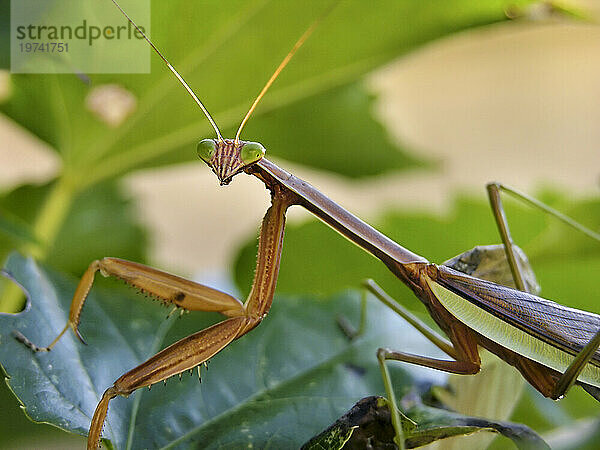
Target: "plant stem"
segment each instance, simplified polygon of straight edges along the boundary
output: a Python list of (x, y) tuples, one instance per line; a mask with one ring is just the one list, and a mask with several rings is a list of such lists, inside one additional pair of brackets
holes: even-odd
[(30, 255), (39, 260), (44, 260), (47, 254), (64, 222), (72, 204), (76, 190), (71, 182), (64, 175), (59, 178), (46, 198), (44, 203), (36, 219), (33, 229), (35, 236), (39, 239), (39, 244), (26, 244), (20, 251)]
[[(47, 196), (43, 205), (36, 219), (33, 229), (35, 235), (38, 239), (39, 243), (28, 243), (19, 248), (18, 251), (31, 256), (38, 260), (43, 261), (52, 245), (66, 218), (71, 206), (77, 190), (74, 184), (64, 173), (56, 182)], [(16, 312), (22, 309), (23, 301), (23, 295), (20, 289), (12, 283), (6, 285), (0, 304), (0, 311), (5, 312)]]

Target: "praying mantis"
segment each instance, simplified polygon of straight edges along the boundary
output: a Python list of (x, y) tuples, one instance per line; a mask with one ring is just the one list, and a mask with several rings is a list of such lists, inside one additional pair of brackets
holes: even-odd
[[(185, 338), (162, 351), (143, 364), (119, 378), (105, 393), (94, 415), (87, 447), (94, 448), (100, 438), (102, 425), (111, 399), (118, 395), (127, 395), (137, 389), (151, 385), (203, 363), (228, 345), (260, 324), (270, 308), (277, 280), (287, 208), (298, 205), (310, 211), (341, 234), (379, 259), (424, 302), (433, 318), (450, 339), (450, 343), (434, 336), (434, 342), (456, 361), (438, 361), (427, 358), (383, 350), (377, 353), (385, 373), (385, 359), (396, 359), (456, 373), (476, 373), (479, 367), (477, 344), (487, 348), (518, 368), (529, 382), (546, 396), (557, 397), (562, 396), (573, 382), (578, 381), (594, 392), (600, 386), (597, 350), (600, 339), (596, 331), (600, 325), (600, 318), (596, 315), (568, 309), (519, 292), (475, 279), (434, 264), (395, 243), (329, 199), (313, 187), (266, 159), (264, 147), (259, 143), (240, 140), (241, 131), (258, 103), (277, 76), (312, 31), (312, 26), (300, 39), (292, 51), (275, 72), (243, 120), (234, 139), (224, 139), (203, 105), (167, 60), (162, 58), (201, 107), (215, 129), (218, 139), (205, 139), (198, 144), (198, 155), (213, 171), (222, 185), (228, 184), (234, 176), (243, 173), (255, 176), (270, 190), (272, 203), (263, 220), (260, 234), (256, 273), (251, 292), (245, 303), (221, 292), (139, 264), (112, 258), (94, 261), (84, 275), (75, 293), (67, 326), (46, 349), (51, 349), (70, 327), (77, 335), (81, 311), (96, 272), (119, 278), (176, 306), (188, 310), (217, 311), (228, 317), (225, 321)], [(548, 319), (536, 328), (534, 319), (540, 319), (548, 311), (565, 316), (565, 320), (578, 320), (585, 328), (579, 335), (544, 329), (543, 323), (551, 323)], [(490, 192), (496, 202), (495, 210), (504, 229), (509, 261), (514, 253), (498, 195), (501, 186), (491, 185)], [(398, 443), (402, 447), (401, 426), (392, 393), (388, 391)], [(481, 313), (479, 318), (467, 323), (463, 315), (470, 301), (489, 301), (467, 312), (471, 315)], [(523, 311), (521, 315), (511, 316), (510, 300), (513, 305), (536, 304), (540, 308)], [(533, 332), (531, 344), (516, 349), (511, 344), (529, 332)], [(518, 281), (518, 263), (510, 262)], [(500, 333), (508, 330), (516, 334), (509, 339)], [(535, 344), (543, 348), (537, 352), (527, 353)], [(503, 308), (497, 303), (498, 298), (509, 302)], [(36, 351), (41, 349), (29, 343)]]

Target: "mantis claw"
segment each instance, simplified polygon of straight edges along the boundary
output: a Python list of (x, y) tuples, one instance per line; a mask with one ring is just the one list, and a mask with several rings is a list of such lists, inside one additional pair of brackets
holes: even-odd
[(73, 327), (73, 330), (75, 334), (81, 343), (85, 345), (89, 345), (87, 343), (81, 334), (77, 327)]

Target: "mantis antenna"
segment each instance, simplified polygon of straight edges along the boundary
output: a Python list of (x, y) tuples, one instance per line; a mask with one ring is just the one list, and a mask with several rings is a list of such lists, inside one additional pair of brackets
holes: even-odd
[(333, 1), (323, 12), (309, 27), (297, 41), (276, 69), (262, 89), (243, 119), (237, 131), (235, 138), (235, 144), (238, 144), (240, 135), (243, 128), (260, 101), (276, 79), (298, 50), (310, 36), (317, 27), (322, 21), (334, 8), (340, 1)]
[[(276, 79), (298, 50), (310, 36), (324, 18), (332, 11), (339, 1), (339, 0), (331, 3), (323, 12), (309, 27), (297, 41), (276, 69), (263, 88), (244, 117), (237, 131), (235, 138), (235, 144), (239, 143), (239, 137), (243, 128), (261, 100)], [(206, 108), (187, 83), (183, 78), (147, 36), (120, 6), (116, 0), (111, 0), (126, 18), (131, 23), (163, 61), (184, 87), (201, 109), (214, 129), (219, 141), (223, 141), (222, 136), (214, 120)]]
[(121, 7), (116, 0), (111, 0), (126, 18), (136, 29), (160, 57), (171, 71), (177, 78), (191, 96), (202, 110), (205, 115), (214, 129), (219, 141), (223, 141), (222, 136), (215, 122), (207, 109), (182, 77), (168, 61), (154, 44)]

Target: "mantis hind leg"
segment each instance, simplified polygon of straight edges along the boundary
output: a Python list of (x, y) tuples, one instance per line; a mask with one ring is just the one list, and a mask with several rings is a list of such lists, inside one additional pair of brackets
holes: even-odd
[(527, 291), (522, 275), (523, 272), (519, 263), (516, 252), (515, 247), (504, 210), (500, 194), (503, 192), (517, 199), (550, 215), (591, 238), (600, 241), (600, 234), (588, 228), (569, 217), (534, 198), (505, 185), (495, 182), (486, 185), (492, 209), (503, 243), (505, 247), (506, 254), (517, 288), (523, 291)]
[[(571, 218), (535, 199), (510, 187), (497, 183), (489, 183), (487, 187), (489, 198), (494, 215), (505, 249), (507, 259), (511, 269), (516, 286), (520, 290), (528, 292), (523, 275), (523, 270), (517, 257), (516, 247), (512, 239), (509, 227), (500, 194), (504, 192), (532, 206), (537, 208), (554, 217), (571, 227), (593, 239), (600, 241), (600, 234), (575, 221)], [(567, 369), (557, 380), (551, 394), (551, 398), (558, 399), (565, 395), (572, 385), (576, 382), (577, 378), (586, 365), (591, 359), (600, 346), (600, 328), (594, 336), (585, 346), (571, 363)]]
[[(384, 361), (390, 359), (419, 365), (455, 374), (465, 375), (479, 373), (480, 361), (476, 346), (469, 338), (458, 350), (444, 337), (430, 328), (423, 322), (389, 296), (377, 285), (372, 280), (368, 280), (363, 283), (364, 287), (376, 297), (406, 320), (435, 345), (451, 357), (454, 361), (439, 360), (380, 348), (377, 354), (392, 415), (397, 441), (401, 439), (402, 434), (399, 415), (396, 411), (396, 401), (387, 369)], [(475, 277), (486, 279), (500, 284), (515, 285), (519, 282), (531, 290), (537, 291), (537, 284), (524, 253), (510, 241), (510, 248), (513, 264), (502, 256), (506, 250), (499, 246), (489, 246), (477, 247), (446, 262), (444, 264)], [(510, 236), (503, 212), (500, 206), (497, 210), (504, 219), (506, 234)], [(515, 278), (511, 273), (516, 271), (519, 276)]]

